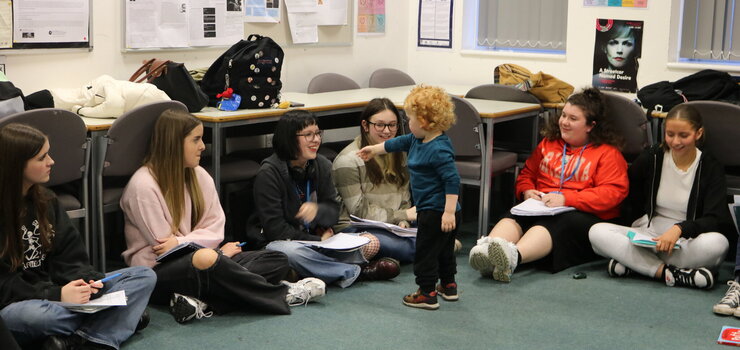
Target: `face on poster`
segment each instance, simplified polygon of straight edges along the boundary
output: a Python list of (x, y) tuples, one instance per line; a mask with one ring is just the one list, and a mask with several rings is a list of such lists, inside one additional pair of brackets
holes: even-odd
[(636, 92), (637, 86), (638, 61), (641, 56), (643, 21), (607, 19), (596, 19), (596, 36), (594, 53), (593, 76), (592, 85), (600, 89), (624, 92)]

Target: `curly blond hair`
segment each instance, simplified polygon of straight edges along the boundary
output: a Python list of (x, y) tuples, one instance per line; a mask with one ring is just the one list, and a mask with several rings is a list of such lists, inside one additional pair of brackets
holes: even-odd
[(408, 114), (412, 114), (422, 121), (426, 124), (425, 130), (446, 131), (455, 123), (456, 119), (454, 112), (454, 106), (449, 95), (441, 88), (432, 86), (427, 86), (422, 84), (413, 88), (404, 101), (404, 109)]

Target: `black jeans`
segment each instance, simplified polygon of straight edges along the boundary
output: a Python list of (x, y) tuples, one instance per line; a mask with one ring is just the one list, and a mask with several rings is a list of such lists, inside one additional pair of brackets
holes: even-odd
[(173, 292), (194, 297), (206, 303), (214, 312), (222, 314), (234, 310), (248, 311), (255, 310), (275, 314), (289, 314), (290, 310), (285, 299), (288, 287), (278, 283), (287, 275), (289, 268), (287, 257), (283, 253), (262, 250), (238, 253), (231, 258), (220, 255), (214, 265), (204, 270), (199, 270), (192, 265), (192, 253), (154, 267), (158, 280), (150, 301), (156, 304), (168, 304)]
[(428, 293), (434, 290), (437, 280), (439, 280), (444, 284), (455, 282), (456, 266), (456, 258), (454, 252), (454, 242), (461, 219), (459, 211), (455, 213), (455, 229), (449, 232), (442, 232), (441, 227), (441, 221), (443, 212), (431, 210), (423, 210), (416, 213), (418, 227), (416, 243), (416, 252), (414, 264), (414, 273), (416, 277), (416, 283), (424, 293)]

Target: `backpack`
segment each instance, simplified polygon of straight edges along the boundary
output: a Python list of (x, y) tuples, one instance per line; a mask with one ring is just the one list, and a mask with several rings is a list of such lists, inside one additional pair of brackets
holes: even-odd
[(523, 91), (528, 91), (535, 96), (542, 102), (565, 102), (570, 95), (574, 90), (573, 86), (551, 75), (540, 72), (534, 74), (524, 67), (513, 64), (502, 64), (494, 68), (494, 84), (513, 85), (517, 88)]
[[(689, 101), (702, 100), (736, 99), (740, 90), (737, 84), (734, 80), (728, 73), (714, 70), (703, 70), (680, 79), (673, 83), (667, 81), (663, 81), (648, 85), (638, 90), (637, 96), (644, 108), (648, 109), (648, 115), (659, 106), (662, 106), (662, 111), (668, 111), (678, 104)], [(661, 110), (660, 107), (656, 109)]]
[(8, 116), (26, 110), (24, 97), (22, 92), (19, 88), (15, 87), (13, 83), (9, 81), (0, 81), (0, 117)]
[(232, 46), (211, 65), (201, 80), (201, 88), (209, 97), (209, 106), (216, 106), (219, 101), (218, 95), (225, 91), (230, 86), (235, 93), (241, 95), (240, 109), (270, 108), (279, 104), (281, 84), (280, 77), (284, 54), (282, 48), (270, 38), (252, 34), (245, 40), (241, 40)]

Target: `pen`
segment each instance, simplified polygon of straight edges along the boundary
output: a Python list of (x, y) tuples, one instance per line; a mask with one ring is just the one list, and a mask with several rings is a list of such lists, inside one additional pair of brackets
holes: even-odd
[(242, 242), (236, 245), (239, 247), (242, 247), (246, 245), (248, 243), (246, 242)]
[(118, 277), (122, 275), (122, 273), (117, 273), (112, 275), (111, 275), (104, 278), (100, 280), (93, 282), (95, 283), (99, 283), (97, 282), (104, 283)]

